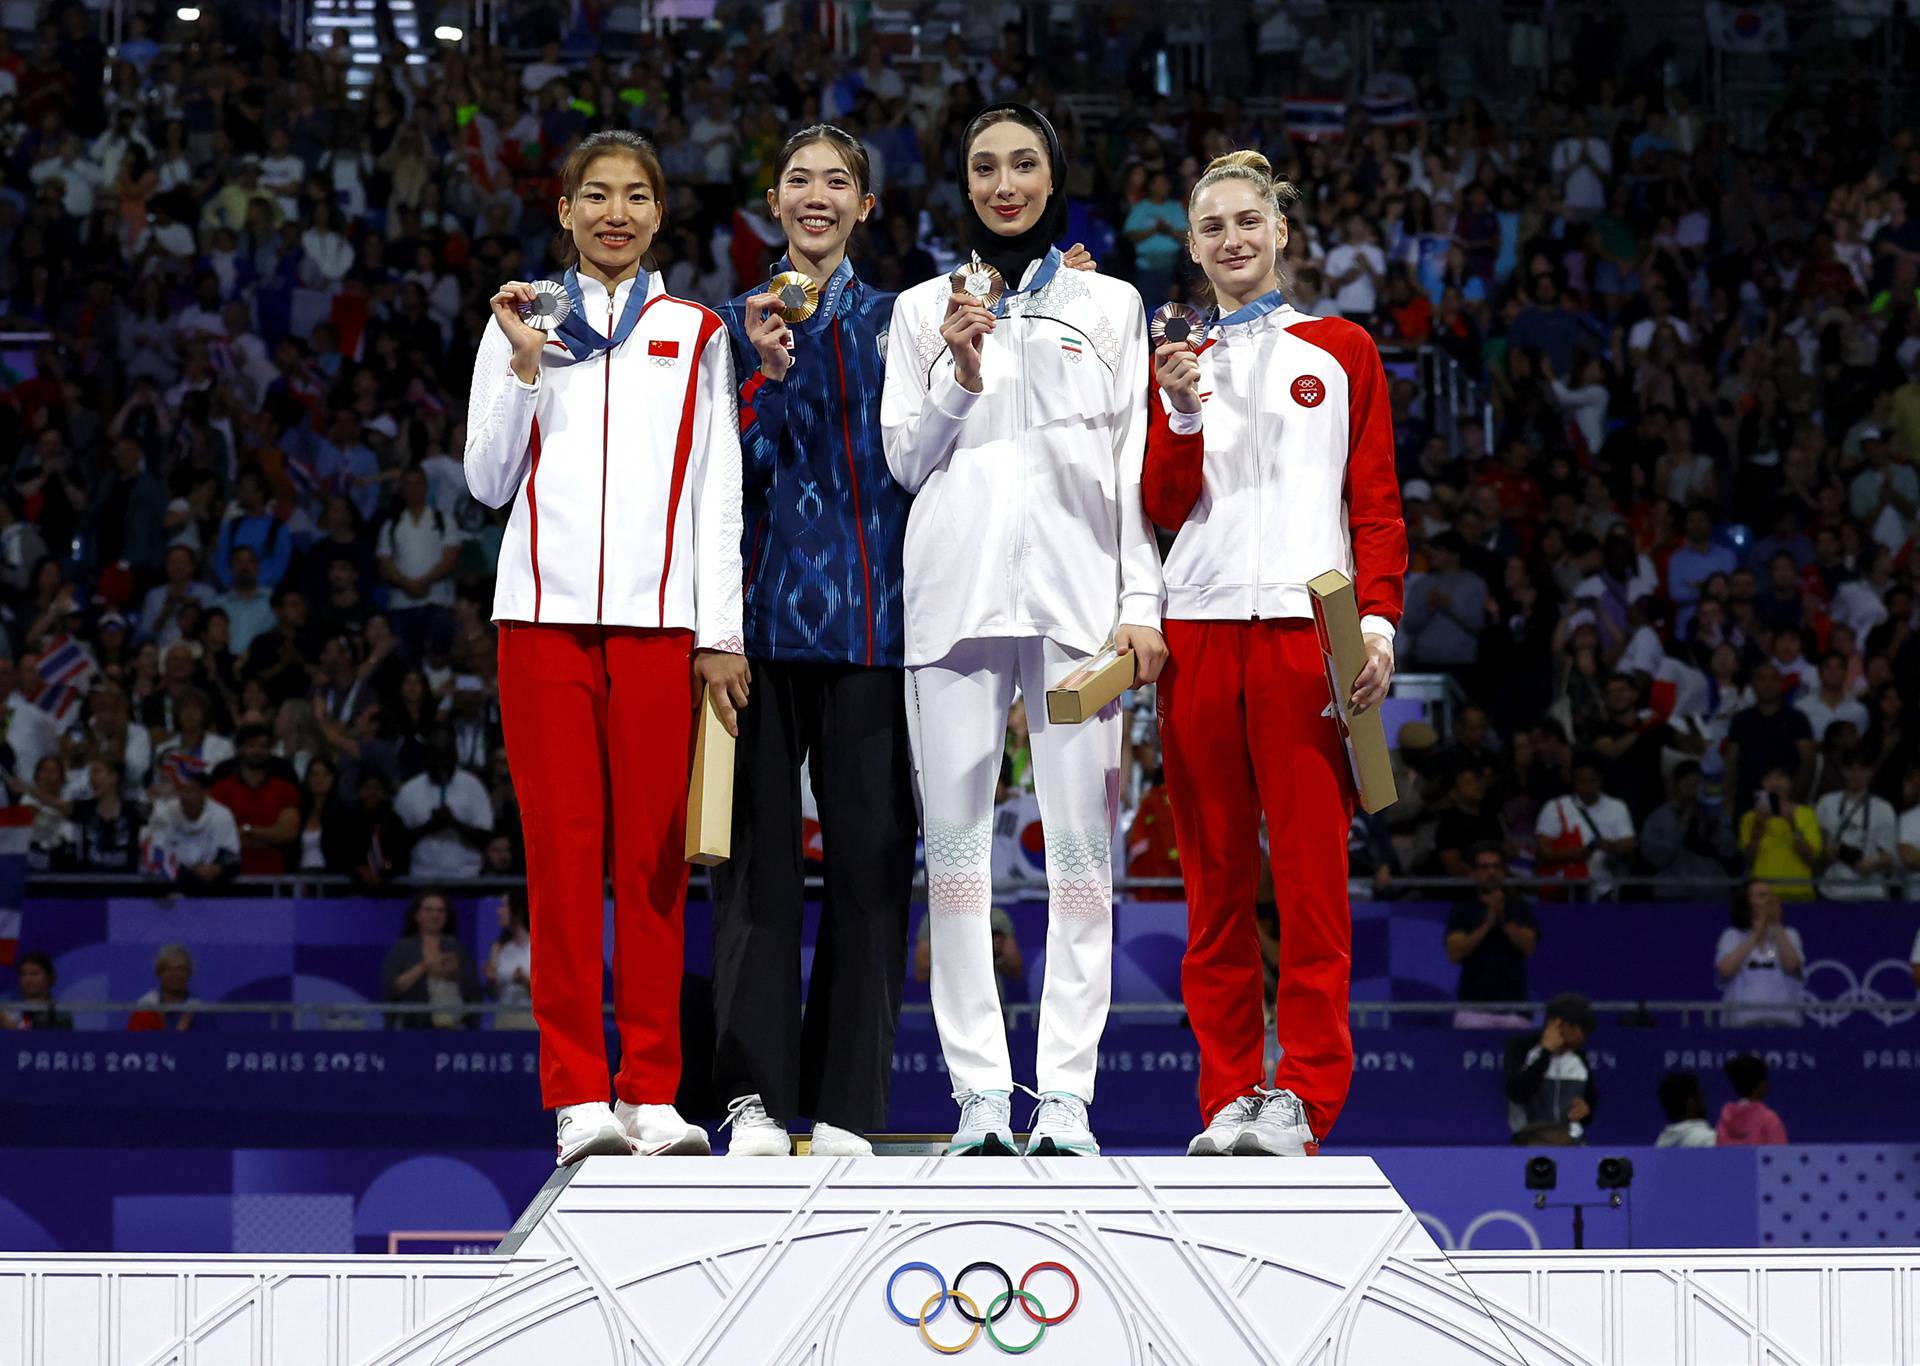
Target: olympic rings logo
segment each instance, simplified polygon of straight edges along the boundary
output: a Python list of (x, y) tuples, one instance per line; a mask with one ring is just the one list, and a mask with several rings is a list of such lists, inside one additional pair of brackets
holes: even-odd
[[(1061, 1263), (1050, 1261), (1034, 1264), (1016, 1284), (1006, 1270), (991, 1261), (977, 1261), (964, 1267), (949, 1286), (941, 1271), (925, 1261), (911, 1261), (896, 1268), (887, 1281), (885, 1297), (888, 1310), (899, 1323), (914, 1328), (929, 1348), (942, 1355), (957, 1355), (969, 1349), (983, 1332), (999, 1351), (1016, 1356), (1033, 1350), (1045, 1337), (1048, 1329), (1065, 1321), (1076, 1311), (1081, 1291), (1074, 1273)], [(1047, 1271), (1063, 1276), (1071, 1288), (1071, 1299), (1063, 1313), (1049, 1315), (1043, 1302), (1027, 1288), (1030, 1280)], [(931, 1277), (937, 1288), (920, 1306), (917, 1315), (908, 1315), (895, 1300), (895, 1289), (900, 1279), (916, 1271)], [(964, 1338), (952, 1344), (936, 1341), (928, 1326), (940, 1318), (949, 1302), (971, 1328)], [(961, 1288), (966, 1277), (976, 1273), (998, 1276), (1003, 1287), (982, 1313), (977, 1302)], [(1037, 1330), (1025, 1343), (1011, 1343), (999, 1337), (995, 1327), (1017, 1305)]]
[[(1889, 1028), (1913, 1020), (1917, 1012), (1915, 1000), (1884, 995), (1874, 984), (1884, 972), (1892, 972), (1895, 984), (1902, 985), (1910, 978), (1910, 965), (1899, 959), (1884, 959), (1873, 965), (1860, 977), (1846, 964), (1837, 960), (1827, 959), (1810, 962), (1804, 971), (1806, 1017), (1813, 1023), (1830, 1028), (1838, 1027), (1856, 1013), (1864, 1013)], [(1815, 991), (1815, 979), (1829, 977), (1841, 978), (1846, 985), (1837, 989), (1829, 999)]]

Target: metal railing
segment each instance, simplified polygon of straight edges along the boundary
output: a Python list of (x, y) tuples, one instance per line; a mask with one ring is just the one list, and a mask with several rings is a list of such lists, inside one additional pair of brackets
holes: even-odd
[[(463, 1018), (468, 1029), (502, 1015), (517, 1021), (497, 1032), (532, 1032), (528, 1004), (479, 1001), (453, 1004), (352, 1001), (294, 1002), (276, 1000), (211, 1002), (170, 1005), (135, 1002), (57, 1002), (57, 1009), (71, 1017), (151, 1015), (265, 1018), (268, 1028), (315, 1032), (376, 1030), (394, 1021), (437, 1016)], [(1595, 1015), (1630, 1026), (1717, 1027), (1729, 1013), (1754, 1013), (1753, 1004), (1730, 1004), (1722, 1000), (1619, 1000), (1592, 1001)], [(1473, 1002), (1431, 1001), (1350, 1001), (1347, 1011), (1355, 1028), (1387, 1028), (1403, 1019), (1449, 1017), (1463, 1013), (1541, 1018), (1545, 1001)], [(1828, 1026), (1856, 1013), (1883, 1017), (1887, 1023), (1904, 1022), (1920, 1011), (1920, 999), (1807, 1001), (1801, 1009), (1811, 1019)], [(1183, 1023), (1188, 1008), (1178, 1001), (1112, 1003), (1108, 1014), (1118, 1022)], [(1001, 1014), (1012, 1021), (1031, 1021), (1042, 1009), (1039, 1002), (1002, 1003)], [(931, 1016), (930, 1002), (908, 1002), (901, 1007), (904, 1017)], [(18, 1003), (0, 1002), (0, 1013), (19, 1009)], [(613, 1016), (613, 1003), (602, 1002), (602, 1015)], [(87, 1033), (116, 1032), (111, 1028), (83, 1030)]]

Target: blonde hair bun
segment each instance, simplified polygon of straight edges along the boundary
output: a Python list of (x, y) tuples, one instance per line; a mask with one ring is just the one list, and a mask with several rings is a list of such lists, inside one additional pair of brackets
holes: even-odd
[(1231, 168), (1246, 168), (1267, 179), (1272, 179), (1272, 165), (1263, 154), (1254, 149), (1239, 149), (1213, 159), (1204, 170), (1209, 175), (1216, 171)]

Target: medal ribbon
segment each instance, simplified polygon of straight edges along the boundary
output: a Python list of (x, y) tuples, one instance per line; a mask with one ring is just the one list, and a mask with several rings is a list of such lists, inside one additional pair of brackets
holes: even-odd
[(568, 268), (562, 280), (573, 308), (556, 330), (576, 361), (585, 359), (598, 352), (619, 346), (630, 336), (638, 322), (650, 285), (648, 273), (643, 269), (637, 271), (611, 340), (602, 335), (587, 321), (584, 297), (576, 268)]
[(1211, 333), (1214, 328), (1249, 323), (1287, 305), (1282, 290), (1275, 289), (1255, 299), (1228, 315), (1220, 316), (1217, 307), (1212, 311), (1214, 315), (1205, 325), (1203, 335)]
[(993, 312), (996, 317), (1006, 316), (1010, 302), (1016, 295), (1036, 294), (1046, 287), (1061, 267), (1063, 256), (1056, 246), (1048, 250), (1034, 273), (1031, 284), (1022, 289), (1015, 289), (1010, 280)]

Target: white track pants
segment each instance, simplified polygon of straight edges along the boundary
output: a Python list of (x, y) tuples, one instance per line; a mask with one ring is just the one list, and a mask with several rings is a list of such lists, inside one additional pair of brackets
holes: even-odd
[(1025, 698), (1049, 886), (1049, 926), (1036, 1062), (1037, 1089), (1064, 1091), (1092, 1101), (1098, 1047), (1110, 1005), (1113, 901), (1110, 844), (1117, 806), (1123, 726), (1117, 705), (1082, 725), (1049, 725), (1043, 694), (1086, 658), (1041, 637), (963, 640), (939, 663), (907, 670), (907, 709), (915, 780), (921, 798), (931, 931), (931, 999), (954, 1090), (1012, 1090), (1012, 1069), (994, 978), (990, 913), (993, 803), (1016, 684)]

